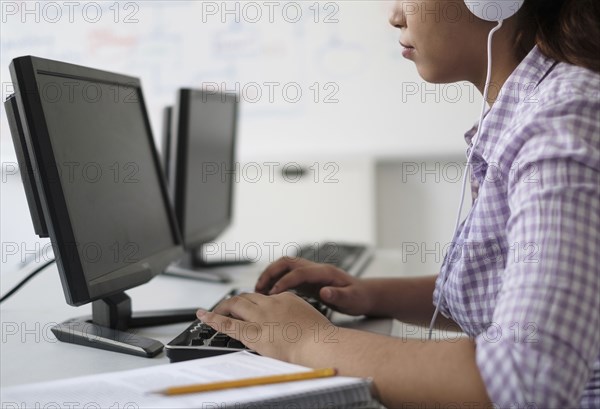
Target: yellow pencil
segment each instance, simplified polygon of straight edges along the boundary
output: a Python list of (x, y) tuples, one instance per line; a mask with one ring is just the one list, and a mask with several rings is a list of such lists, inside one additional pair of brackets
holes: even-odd
[(286, 382), (312, 379), (335, 376), (337, 372), (335, 368), (326, 368), (324, 369), (318, 369), (310, 371), (291, 374), (276, 375), (227, 381), (172, 387), (167, 388), (163, 390), (151, 392), (168, 396), (213, 391), (234, 388), (246, 387)]

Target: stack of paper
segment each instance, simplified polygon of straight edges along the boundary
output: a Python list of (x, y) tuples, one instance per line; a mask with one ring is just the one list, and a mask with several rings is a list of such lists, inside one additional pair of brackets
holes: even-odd
[(374, 404), (370, 392), (370, 384), (368, 380), (340, 376), (259, 386), (174, 396), (164, 396), (152, 392), (170, 387), (299, 372), (311, 370), (304, 367), (244, 352), (238, 352), (214, 357), (121, 372), (117, 372), (6, 388), (0, 392), (1, 407), (5, 409), (30, 408), (103, 408), (126, 409), (151, 408), (220, 408), (269, 407), (308, 408), (365, 407)]

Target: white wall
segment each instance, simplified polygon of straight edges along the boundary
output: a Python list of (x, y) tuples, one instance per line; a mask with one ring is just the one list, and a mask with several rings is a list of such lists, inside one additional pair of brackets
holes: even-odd
[[(393, 1), (275, 1), (271, 16), (265, 2), (205, 1), (78, 2), (71, 9), (62, 2), (3, 2), (0, 68), (3, 97), (11, 92), (9, 64), (13, 57), (32, 54), (141, 77), (155, 132), (160, 131), (160, 108), (173, 102), (176, 88), (183, 86), (201, 87), (224, 83), (224, 88), (242, 90), (242, 114), (240, 124), (240, 155), (242, 159), (271, 158), (288, 153), (346, 153), (377, 154), (393, 152), (403, 154), (457, 153), (462, 147), (456, 137), (474, 120), (480, 102), (473, 88), (463, 84), (443, 86), (427, 85), (420, 80), (412, 63), (402, 58), (399, 43), (399, 31), (389, 26), (387, 19)], [(3, 112), (1, 127), (2, 159), (13, 157)], [(294, 104), (296, 89), (303, 94)], [(225, 9), (236, 10), (240, 13), (225, 14)], [(294, 23), (299, 9), (302, 17)]]
[[(273, 261), (281, 256), (290, 255), (302, 244), (333, 240), (338, 241), (375, 244), (374, 193), (374, 166), (370, 160), (345, 159), (283, 162), (279, 165), (260, 166), (260, 177), (256, 173), (257, 162), (249, 162), (242, 165), (248, 171), (241, 171), (239, 181), (235, 186), (235, 197), (234, 222), (224, 235), (216, 240), (216, 247), (213, 251), (231, 252), (237, 248), (242, 257), (255, 258), (256, 248), (261, 248), (262, 260)], [(296, 168), (296, 164), (306, 169), (304, 175), (300, 177), (282, 175), (281, 170), (285, 167)], [(273, 169), (272, 178), (269, 174), (269, 169)]]
[[(375, 169), (376, 179), (376, 242), (378, 247), (401, 250), (403, 254), (402, 267), (405, 272), (427, 274), (437, 274), (442, 261), (451, 240), (455, 223), (466, 159), (464, 155), (448, 156), (407, 157), (387, 158), (378, 162)], [(471, 207), (471, 190), (467, 183), (461, 221), (465, 217)]]
[[(30, 54), (141, 77), (155, 135), (158, 142), (162, 107), (173, 102), (176, 88), (183, 86), (201, 87), (224, 83), (228, 90), (239, 88), (242, 94), (238, 152), (241, 163), (276, 161), (283, 163), (298, 161), (304, 163), (337, 161), (345, 163), (342, 175), (351, 175), (336, 185), (266, 184), (239, 184), (236, 223), (223, 240), (305, 240), (334, 238), (396, 244), (386, 238), (391, 228), (382, 233), (376, 229), (374, 169), (371, 165), (380, 156), (421, 157), (461, 155), (464, 150), (463, 132), (477, 116), (480, 100), (473, 88), (463, 84), (435, 86), (421, 82), (412, 63), (403, 59), (398, 43), (399, 33), (386, 22), (393, 1), (351, 1), (325, 2), (292, 1), (276, 2), (272, 19), (265, 2), (211, 2), (190, 1), (80, 2), (70, 11), (64, 2), (2, 2), (0, 73), (3, 99), (13, 91), (8, 67), (12, 58)], [(18, 175), (5, 175), (16, 163), (3, 107), (0, 116), (0, 158), (2, 162), (1, 239), (3, 243), (35, 240)], [(417, 221), (433, 211), (426, 196), (414, 195), (410, 206), (392, 214)], [(223, 3), (231, 10), (240, 9), (239, 15), (223, 13)], [(291, 102), (298, 87), (303, 94), (296, 103)], [(404, 194), (390, 187), (393, 198)], [(288, 86), (287, 101), (282, 94), (283, 86)], [(299, 216), (297, 208), (314, 216)], [(258, 9), (263, 18), (253, 23)], [(296, 206), (285, 213), (290, 200)], [(303, 17), (295, 23), (297, 9)], [(243, 8), (251, 3), (255, 9)], [(322, 212), (332, 214), (328, 220)], [(416, 184), (408, 189), (421, 189)], [(263, 96), (256, 100), (258, 90)]]

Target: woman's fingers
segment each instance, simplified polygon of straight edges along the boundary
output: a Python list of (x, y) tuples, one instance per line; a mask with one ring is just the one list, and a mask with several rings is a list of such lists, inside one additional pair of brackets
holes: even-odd
[(242, 335), (247, 330), (247, 326), (253, 323), (248, 323), (228, 316), (224, 316), (210, 311), (198, 310), (196, 316), (203, 322), (217, 331), (225, 334), (235, 339), (237, 339), (243, 342)]
[(212, 311), (198, 310), (197, 315), (199, 319), (214, 329), (240, 341), (245, 345), (253, 349), (262, 355), (274, 357), (278, 359), (289, 360), (298, 349), (302, 349), (302, 345), (311, 342), (315, 342), (314, 328), (328, 328), (332, 325), (323, 315), (299, 297), (291, 293), (287, 292), (279, 295), (269, 296), (253, 293), (249, 293), (233, 297), (221, 303)]
[(252, 341), (256, 339), (256, 335), (260, 333), (260, 329), (257, 323), (261, 315), (261, 308), (260, 304), (264, 303), (264, 295), (253, 293), (245, 293), (227, 299), (217, 305), (212, 311), (198, 310), (197, 317), (205, 323), (217, 331), (228, 335), (233, 338), (238, 339), (246, 345), (248, 345), (248, 340)]
[(334, 267), (325, 265), (315, 264), (310, 266), (299, 267), (291, 271), (279, 279), (270, 290), (269, 294), (277, 294), (292, 288), (305, 284), (316, 284), (320, 286), (348, 286), (351, 282), (351, 277), (346, 273)]
[(349, 285), (351, 286), (339, 287), (324, 287), (320, 289), (319, 296), (324, 303), (333, 307), (337, 310), (344, 313), (352, 315), (363, 315), (366, 311), (367, 297), (361, 297), (357, 285)]
[(257, 304), (255, 300), (257, 297), (249, 297), (249, 294), (242, 294), (227, 299), (218, 304), (213, 310), (214, 313), (225, 316), (231, 316), (246, 321), (251, 321), (257, 309)]
[(255, 286), (255, 291), (265, 294), (268, 294), (274, 283), (278, 281), (283, 276), (293, 269), (311, 262), (307, 260), (300, 258), (282, 257), (269, 265), (260, 276)]

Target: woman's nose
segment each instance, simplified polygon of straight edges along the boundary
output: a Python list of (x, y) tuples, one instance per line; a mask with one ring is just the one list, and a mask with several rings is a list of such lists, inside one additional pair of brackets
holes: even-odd
[(389, 19), (389, 23), (393, 26), (400, 29), (406, 27), (406, 22), (405, 15), (403, 10), (403, 6), (404, 0), (397, 0), (394, 4)]

